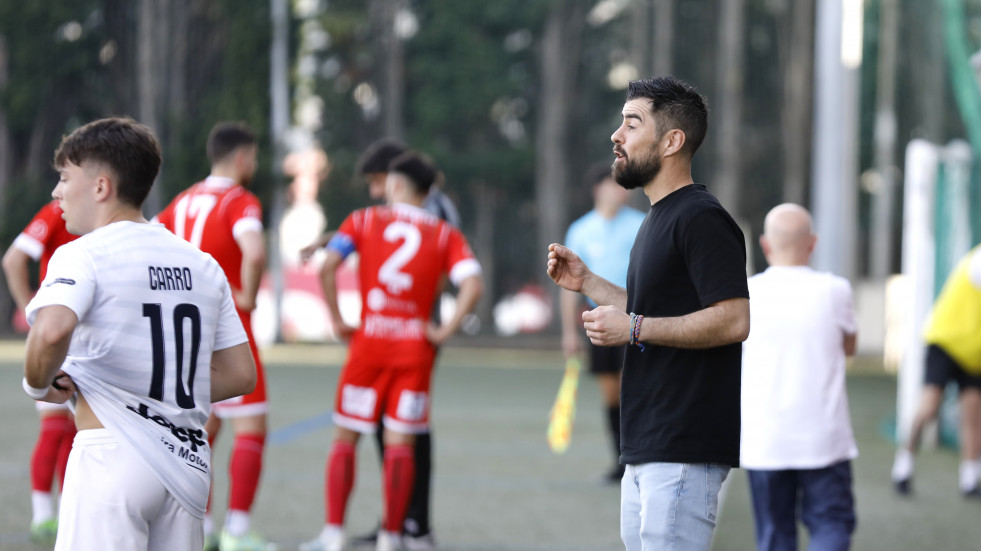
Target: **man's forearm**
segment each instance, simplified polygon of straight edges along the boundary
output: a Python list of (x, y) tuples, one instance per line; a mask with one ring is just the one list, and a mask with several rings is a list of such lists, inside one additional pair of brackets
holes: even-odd
[(748, 299), (738, 298), (721, 301), (703, 309), (684, 316), (661, 318), (644, 318), (641, 323), (640, 342), (677, 348), (694, 349), (703, 349), (741, 342), (747, 338), (749, 331), (749, 306)]
[(77, 321), (74, 312), (63, 306), (47, 306), (39, 311), (34, 325), (28, 335), (26, 343), (25, 376), (31, 387), (44, 388), (50, 385), (67, 355), (73, 331)]
[(583, 282), (582, 293), (598, 305), (611, 305), (625, 311), (627, 302), (627, 293), (626, 289), (618, 286), (594, 274), (590, 274), (590, 276)]

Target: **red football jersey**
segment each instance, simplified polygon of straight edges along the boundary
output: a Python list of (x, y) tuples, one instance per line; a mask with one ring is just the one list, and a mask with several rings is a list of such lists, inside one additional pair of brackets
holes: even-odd
[(62, 211), (57, 201), (53, 200), (45, 205), (34, 217), (25, 229), (18, 235), (13, 244), (40, 264), (40, 281), (44, 281), (48, 262), (55, 251), (60, 246), (79, 237), (68, 232), (62, 216)]
[(195, 184), (180, 194), (157, 216), (157, 220), (174, 233), (215, 258), (224, 271), (232, 288), (236, 290), (241, 289), (242, 252), (234, 238), (247, 230), (263, 231), (261, 205), (256, 196), (230, 179), (210, 176), (205, 181)]
[(355, 211), (341, 225), (327, 248), (346, 256), (356, 250), (359, 254), (359, 278), (362, 300), (361, 325), (352, 338), (351, 352), (373, 357), (390, 365), (417, 365), (433, 357), (435, 350), (426, 338), (425, 330), (442, 275), (448, 274), (451, 282), (457, 285), (466, 278), (481, 271), (465, 238), (459, 230), (425, 210), (404, 204), (390, 206), (376, 206)]

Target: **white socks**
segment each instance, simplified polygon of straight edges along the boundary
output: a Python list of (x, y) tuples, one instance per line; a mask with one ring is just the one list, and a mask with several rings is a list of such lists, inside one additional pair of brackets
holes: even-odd
[(979, 476), (978, 463), (973, 460), (962, 460), (960, 464), (959, 473), (959, 487), (962, 492), (968, 492), (977, 489)]
[(33, 514), (32, 519), (32, 523), (37, 524), (55, 517), (54, 502), (51, 492), (32, 491), (31, 497)]
[(906, 480), (912, 477), (914, 468), (914, 458), (912, 453), (905, 448), (899, 448), (896, 453), (891, 477), (893, 481), (897, 482)]
[(250, 515), (248, 512), (236, 510), (229, 510), (226, 514), (224, 527), (224, 531), (233, 537), (241, 537), (247, 533), (250, 527)]

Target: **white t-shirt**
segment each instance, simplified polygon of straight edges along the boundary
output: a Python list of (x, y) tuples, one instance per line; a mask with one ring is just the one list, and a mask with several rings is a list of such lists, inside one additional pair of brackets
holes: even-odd
[(73, 310), (79, 319), (62, 369), (69, 374), (96, 416), (116, 437), (132, 446), (177, 500), (195, 516), (204, 516), (211, 476), (211, 453), (203, 427), (210, 410), (210, 367), (212, 351), (228, 348), (248, 340), (236, 311), (226, 277), (216, 261), (158, 224), (116, 222), (91, 232), (58, 249), (50, 261), (45, 279), (26, 311), (32, 324), (40, 308), (60, 304)]
[(832, 274), (817, 272), (806, 266), (772, 267), (748, 280), (750, 295), (750, 335), (743, 345), (741, 411), (741, 466), (748, 469), (769, 470), (822, 468), (858, 455), (850, 420), (845, 383), (845, 360), (843, 337), (857, 332), (851, 289), (847, 280)]

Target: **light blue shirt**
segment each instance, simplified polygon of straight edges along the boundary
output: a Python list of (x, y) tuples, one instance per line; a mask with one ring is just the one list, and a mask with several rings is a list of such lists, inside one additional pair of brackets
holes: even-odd
[(628, 207), (621, 207), (614, 219), (606, 219), (594, 209), (572, 223), (567, 231), (565, 245), (579, 255), (592, 272), (621, 287), (625, 287), (626, 283), (629, 255), (639, 229), (646, 215), (638, 210)]

